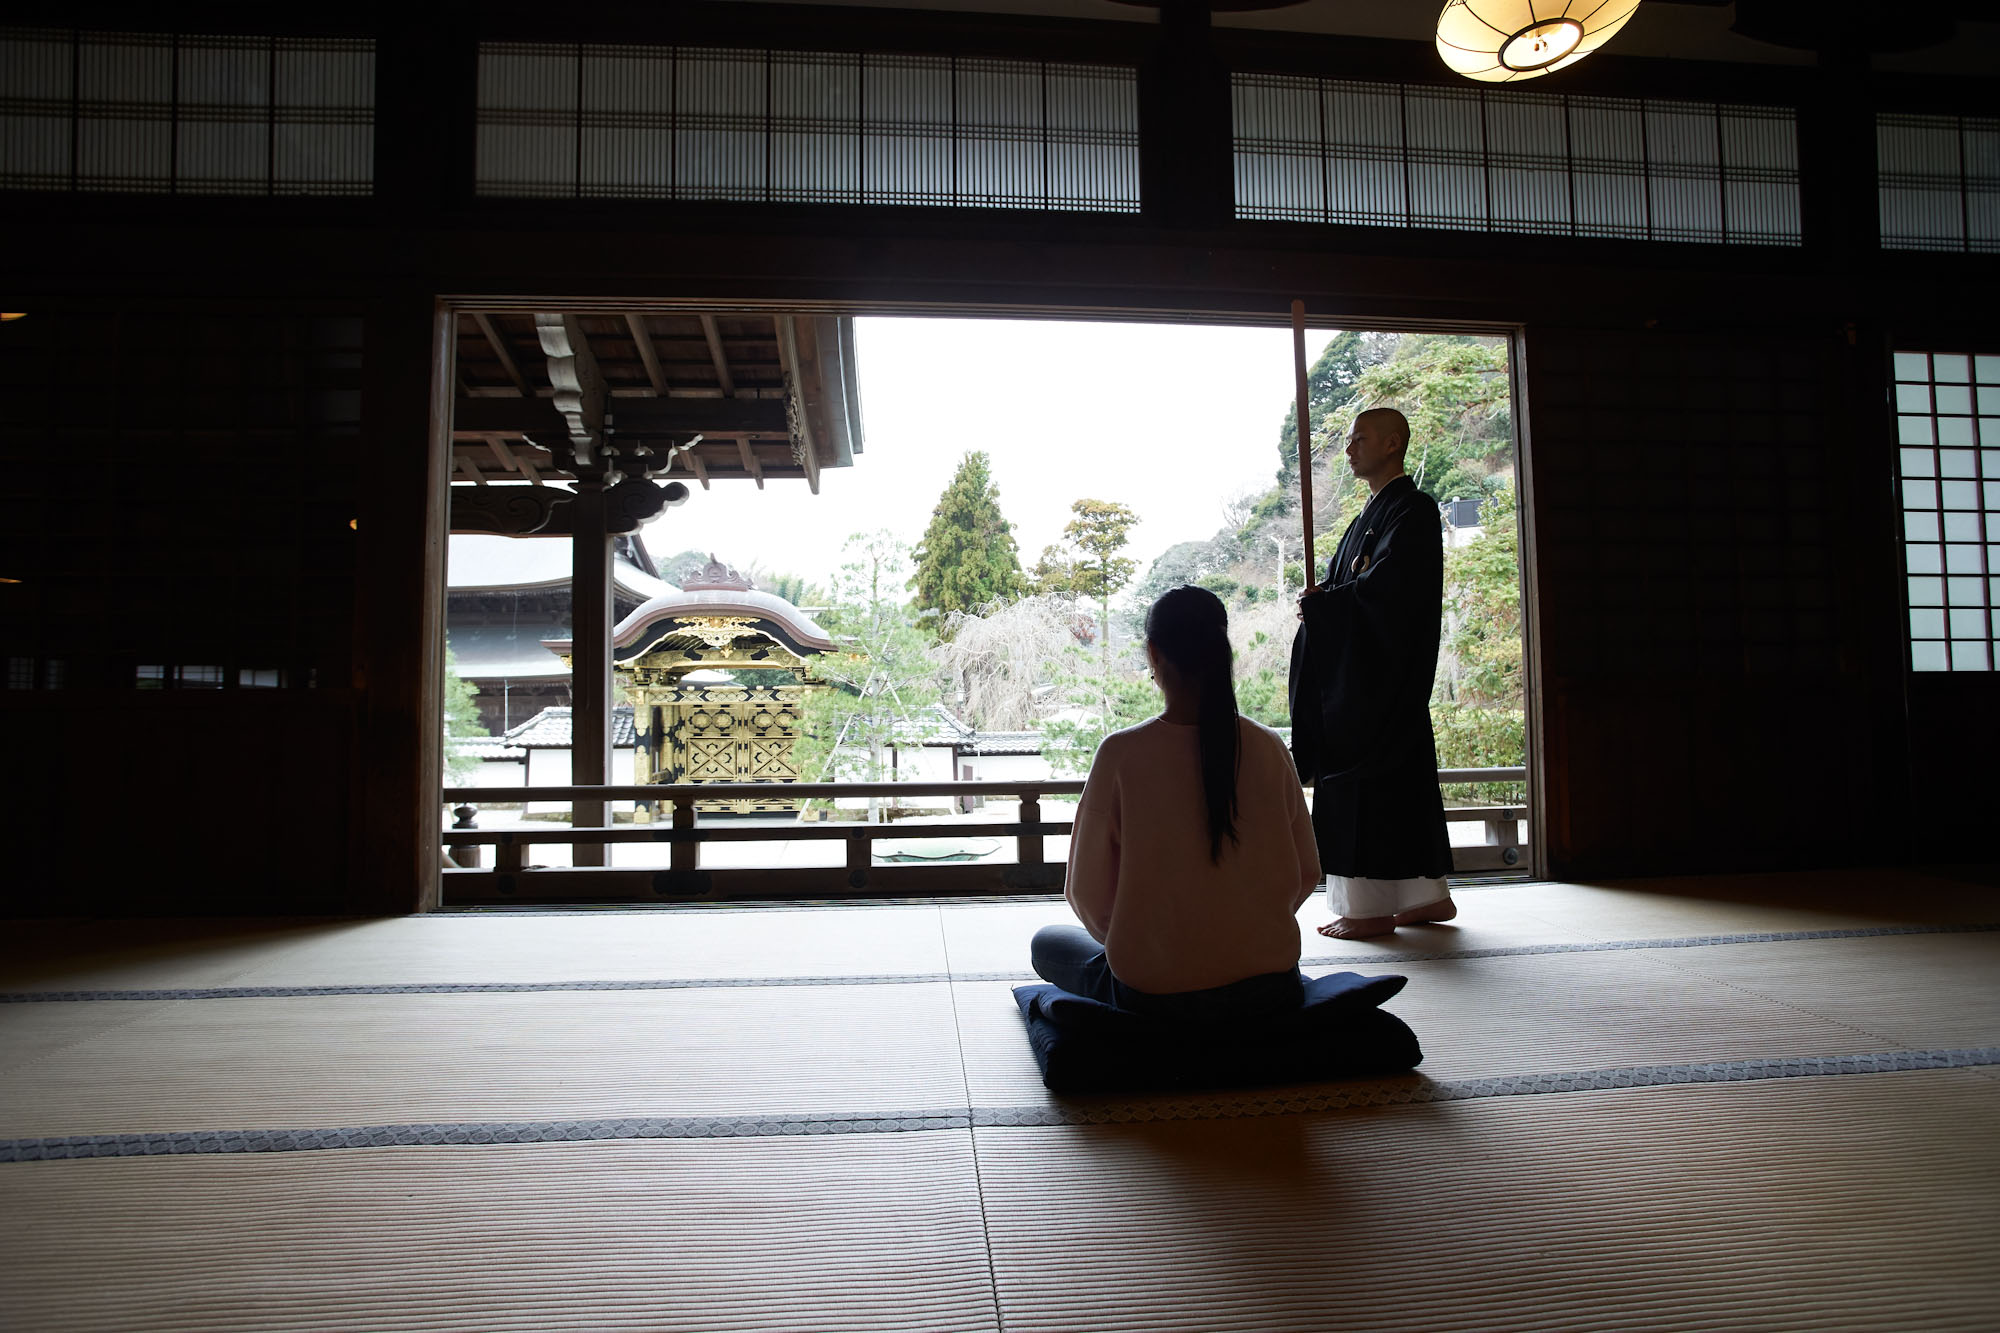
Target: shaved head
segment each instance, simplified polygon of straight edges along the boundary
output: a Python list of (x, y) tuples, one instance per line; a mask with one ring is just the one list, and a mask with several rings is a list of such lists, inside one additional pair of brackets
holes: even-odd
[(1410, 428), (1406, 416), (1395, 408), (1372, 408), (1357, 414), (1350, 427), (1344, 452), (1354, 475), (1369, 484), (1372, 493), (1403, 473), (1403, 461), (1410, 439)]
[(1366, 409), (1356, 417), (1357, 422), (1366, 421), (1385, 436), (1406, 448), (1410, 440), (1411, 430), (1406, 416), (1398, 409), (1387, 407)]

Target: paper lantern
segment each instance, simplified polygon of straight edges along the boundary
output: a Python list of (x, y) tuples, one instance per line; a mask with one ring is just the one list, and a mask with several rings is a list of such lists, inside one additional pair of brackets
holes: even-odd
[(1454, 71), (1474, 80), (1500, 82), (1533, 78), (1579, 61), (1619, 31), (1637, 8), (1640, 0), (1449, 0), (1438, 19), (1436, 45), (1442, 60)]

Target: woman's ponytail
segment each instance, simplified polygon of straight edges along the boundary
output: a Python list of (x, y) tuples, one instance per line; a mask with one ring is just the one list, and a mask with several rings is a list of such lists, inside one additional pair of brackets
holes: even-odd
[(1168, 591), (1152, 605), (1146, 618), (1146, 638), (1197, 692), (1199, 758), (1212, 862), (1218, 862), (1224, 839), (1236, 841), (1237, 791), (1240, 744), (1237, 703), (1233, 686), (1226, 611), (1219, 598), (1207, 589), (1185, 585)]

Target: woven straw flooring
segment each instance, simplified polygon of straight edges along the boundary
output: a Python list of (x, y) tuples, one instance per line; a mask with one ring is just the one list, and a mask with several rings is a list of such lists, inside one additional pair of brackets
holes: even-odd
[(1466, 890), (1457, 921), (1358, 944), (1306, 935), (1307, 970), (1401, 971), (1412, 980), (1390, 1007), (1419, 1031), (1428, 1059), (1408, 1077), (1192, 1096), (1055, 1098), (1040, 1086), (1011, 998), (1033, 930), (1067, 916), (1060, 903), (465, 914), (383, 921), (16, 923), (0, 942), (0, 1327), (27, 1330), (1089, 1330), (1994, 1329), (2000, 1312), (2000, 893), (1968, 877), (1880, 872)]

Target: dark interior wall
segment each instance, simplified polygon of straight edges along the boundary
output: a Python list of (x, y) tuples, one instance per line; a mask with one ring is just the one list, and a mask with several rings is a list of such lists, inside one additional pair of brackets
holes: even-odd
[(1991, 679), (1955, 675), (1913, 676), (1907, 700), (1910, 853), (1915, 860), (1938, 863), (1988, 862), (1992, 860), (1993, 796), (1993, 759), (2000, 750), (2000, 689), (1994, 689)]
[[(470, 197), (470, 11), (448, 22), (380, 32), (376, 197), (338, 200), (9, 196), (0, 277), (35, 313), (0, 329), (0, 432), (7, 464), (0, 626), (9, 663), (28, 661), (29, 687), (0, 692), (10, 743), (8, 816), (20, 862), (0, 911), (397, 911), (423, 906), (435, 888), (436, 684), (441, 642), (443, 453), (435, 446), (451, 373), (436, 299), (814, 301), (829, 309), (1052, 311), (1282, 322), (1289, 299), (1348, 326), (1521, 325), (1549, 872), (1572, 875), (1859, 863), (1925, 853), (1933, 829), (1978, 827), (1979, 764), (2000, 707), (1994, 677), (1919, 680), (1906, 691), (1883, 329), (1933, 324), (1996, 274), (1993, 256), (1888, 254), (1873, 248), (1866, 117), (1825, 115), (1842, 97), (1801, 86), (1809, 245), (1787, 251), (1228, 221), (1189, 174), (1163, 213), (1118, 218), (928, 209), (480, 200)], [(893, 15), (822, 11), (815, 41), (1114, 54), (1101, 33), (955, 17), (928, 36)], [(1676, 91), (1674, 61), (1583, 66), (1598, 91)], [(236, 688), (139, 690), (138, 667), (213, 666)], [(1300, 47), (1295, 60), (1368, 78), (1367, 58)], [(280, 668), (284, 689), (242, 688), (240, 672)], [(515, 5), (515, 35), (561, 35)], [(1687, 95), (1732, 95), (1709, 69)], [(1145, 41), (1141, 25), (1117, 25), (1116, 50)], [(62, 689), (39, 688), (47, 662), (63, 663)], [(1156, 141), (1146, 156), (1156, 176), (1173, 161)], [(1421, 50), (1394, 68), (1424, 78)]]
[(1533, 328), (1527, 334), (1528, 406), (1550, 865), (1558, 874), (1638, 874), (1846, 864), (1903, 856), (1904, 750), (1893, 703), (1901, 685), (1892, 472), (1880, 396), (1883, 353), (1831, 320), (1778, 328)]
[(0, 453), (6, 461), (5, 576), (19, 581), (0, 585), (0, 627), (14, 687), (0, 694), (8, 738), (10, 856), (22, 858), (4, 879), (6, 911), (155, 911), (194, 902), (220, 910), (331, 911), (348, 889), (346, 827), (354, 727), (352, 669), (364, 343), (360, 312), (339, 306), (161, 305), (76, 299), (0, 326)]

